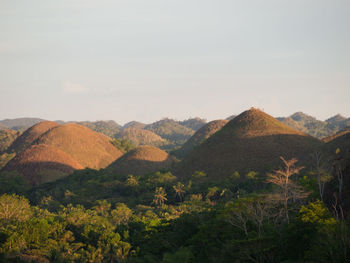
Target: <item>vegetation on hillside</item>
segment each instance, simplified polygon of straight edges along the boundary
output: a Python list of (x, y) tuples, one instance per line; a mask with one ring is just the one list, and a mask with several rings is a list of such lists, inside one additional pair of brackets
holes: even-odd
[[(197, 172), (185, 181), (181, 181), (169, 172), (159, 172), (138, 176), (128, 175), (124, 176), (102, 170), (81, 170), (56, 182), (49, 183), (30, 189), (25, 187), (19, 188), (20, 182), (0, 180), (2, 194), (0, 198), (0, 256), (8, 262), (19, 262), (31, 260), (37, 262), (223, 262), (346, 262), (350, 245), (350, 225), (347, 218), (336, 216), (342, 204), (341, 202), (326, 205), (329, 200), (325, 197), (323, 202), (319, 200), (315, 175), (301, 168), (296, 160), (285, 160), (281, 163), (281, 168), (263, 176), (256, 176), (256, 171), (245, 174), (235, 173), (225, 180), (211, 180), (202, 172)], [(332, 178), (328, 185), (339, 186), (336, 174), (331, 173)]]
[(171, 119), (166, 118), (151, 124), (145, 126), (145, 129), (153, 132), (176, 145), (180, 145), (182, 144), (194, 134), (194, 130), (191, 129), (181, 125), (177, 122)]

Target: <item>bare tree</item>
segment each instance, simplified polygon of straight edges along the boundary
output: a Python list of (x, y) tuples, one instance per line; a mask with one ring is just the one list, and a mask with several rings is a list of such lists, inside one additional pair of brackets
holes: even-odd
[(281, 192), (279, 196), (283, 204), (284, 208), (285, 216), (288, 223), (289, 223), (289, 219), (288, 204), (291, 200), (294, 202), (299, 199), (305, 198), (308, 194), (295, 182), (291, 178), (293, 175), (298, 174), (304, 167), (302, 166), (298, 167), (294, 165), (299, 161), (295, 158), (289, 160), (285, 160), (282, 156), (280, 157), (283, 162), (285, 167), (277, 170), (267, 175), (268, 177), (267, 182), (272, 183), (276, 185), (280, 188)]
[(332, 177), (331, 176), (328, 170), (329, 170), (326, 166), (327, 162), (328, 161), (324, 160), (324, 156), (319, 152), (317, 151), (312, 154), (312, 159), (315, 172), (319, 191), (320, 198), (323, 202), (323, 199), (325, 184), (330, 181)]

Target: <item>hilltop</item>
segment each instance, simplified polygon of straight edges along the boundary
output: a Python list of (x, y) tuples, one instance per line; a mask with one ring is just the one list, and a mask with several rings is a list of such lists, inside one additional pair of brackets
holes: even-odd
[(26, 149), (31, 145), (42, 135), (51, 129), (55, 128), (56, 127), (60, 125), (55, 122), (48, 121), (44, 121), (37, 124), (36, 124), (28, 129), (12, 143), (12, 144), (7, 151), (12, 152), (18, 153)]
[(89, 128), (90, 129), (97, 132), (102, 133), (110, 137), (114, 137), (120, 130), (122, 127), (114, 121), (112, 120), (108, 120), (110, 121), (103, 121), (89, 122), (91, 121), (76, 122), (77, 124), (82, 125)]
[(141, 175), (165, 169), (169, 169), (174, 162), (174, 160), (169, 154), (162, 150), (154, 146), (144, 145), (137, 148), (127, 153), (109, 166), (108, 169), (112, 171), (117, 174), (122, 174), (126, 175), (130, 174), (135, 175)]
[(208, 123), (201, 128), (183, 145), (180, 149), (175, 152), (176, 156), (181, 157), (185, 156), (207, 139), (223, 127), (230, 121), (227, 120), (216, 120)]
[(148, 130), (144, 130), (135, 128), (123, 128), (119, 133), (115, 135), (115, 138), (120, 139), (126, 139), (132, 142), (136, 147), (142, 145), (151, 145), (159, 147), (164, 145), (169, 144), (167, 141), (158, 135)]
[(132, 121), (127, 123), (123, 126), (124, 130), (125, 128), (129, 128), (144, 129), (146, 125), (146, 124), (140, 122), (134, 121)]
[(211, 177), (216, 179), (230, 176), (235, 171), (243, 172), (254, 171), (262, 172), (267, 171), (280, 165), (280, 156), (287, 158), (291, 158), (295, 157), (300, 159), (302, 164), (309, 152), (320, 146), (322, 142), (301, 132), (288, 127), (271, 116), (257, 109), (253, 108), (244, 112), (229, 122), (219, 131), (210, 137), (187, 156), (174, 171), (178, 175), (187, 177), (192, 175), (196, 171), (203, 171)]
[(195, 131), (199, 130), (201, 128), (206, 124), (206, 121), (207, 120), (196, 117), (197, 118), (192, 118), (182, 121), (177, 122), (181, 125), (191, 129)]
[(183, 126), (174, 120), (166, 118), (151, 124), (147, 125), (146, 125), (144, 129), (151, 131), (157, 134), (163, 138), (177, 145), (182, 144), (194, 134), (194, 130), (191, 129), (184, 126)]
[(110, 138), (102, 134), (95, 132), (84, 126), (76, 124), (70, 123), (55, 127), (48, 132), (42, 135), (36, 142), (36, 144), (46, 144), (57, 148), (66, 153), (79, 162), (83, 167), (87, 167), (95, 169), (103, 168), (107, 166), (122, 155), (122, 153), (110, 143)]

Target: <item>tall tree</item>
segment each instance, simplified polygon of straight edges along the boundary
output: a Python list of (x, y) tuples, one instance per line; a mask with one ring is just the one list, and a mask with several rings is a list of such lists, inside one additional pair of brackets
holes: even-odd
[(277, 185), (280, 188), (281, 192), (277, 195), (279, 199), (283, 204), (285, 216), (288, 223), (289, 223), (289, 219), (288, 204), (290, 200), (295, 201), (299, 199), (306, 198), (307, 194), (298, 184), (291, 179), (292, 176), (297, 174), (305, 167), (301, 166), (298, 167), (294, 165), (299, 161), (295, 158), (288, 160), (285, 159), (281, 156), (280, 158), (284, 164), (285, 167), (274, 171), (274, 172), (268, 174), (267, 182)]

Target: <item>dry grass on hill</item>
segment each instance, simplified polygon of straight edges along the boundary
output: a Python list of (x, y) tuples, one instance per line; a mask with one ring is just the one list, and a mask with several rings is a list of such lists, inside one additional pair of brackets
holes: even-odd
[(94, 169), (104, 168), (121, 156), (123, 153), (112, 145), (107, 136), (93, 131), (88, 128), (81, 125), (71, 123), (58, 126), (41, 136), (35, 143), (38, 144), (46, 144), (58, 148), (69, 155), (80, 163), (84, 167), (88, 167)]
[(79, 163), (64, 152), (54, 147), (46, 145), (33, 145), (26, 150), (20, 153), (5, 166), (4, 170), (16, 170), (26, 178), (30, 183), (34, 185), (42, 183), (56, 180), (73, 172), (74, 170), (83, 168)]
[(227, 120), (215, 120), (208, 123), (201, 128), (175, 153), (179, 157), (183, 157), (190, 153), (193, 149), (197, 147), (203, 142), (215, 133), (224, 127), (229, 121)]
[(295, 157), (301, 160), (301, 163), (307, 159), (309, 153), (316, 148), (321, 146), (322, 142), (312, 137), (288, 127), (271, 116), (257, 109), (253, 108), (244, 112), (232, 120), (221, 129), (196, 148), (174, 169), (174, 173), (183, 177), (190, 176), (196, 171), (203, 171), (213, 178), (223, 178), (232, 175), (233, 171), (247, 172), (252, 170), (262, 172), (277, 168), (280, 164), (280, 155), (289, 158)]
[(47, 121), (43, 121), (29, 128), (20, 136), (15, 140), (11, 146), (10, 145), (9, 151), (12, 151), (18, 153), (25, 150), (31, 145), (42, 135), (52, 129), (60, 125), (55, 122)]
[(109, 169), (115, 173), (120, 174), (127, 174), (140, 175), (148, 173), (154, 172), (165, 169), (169, 169), (174, 162), (173, 157), (169, 156), (169, 154), (162, 150), (156, 147), (152, 146), (141, 146), (126, 154), (110, 165)]

